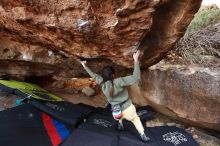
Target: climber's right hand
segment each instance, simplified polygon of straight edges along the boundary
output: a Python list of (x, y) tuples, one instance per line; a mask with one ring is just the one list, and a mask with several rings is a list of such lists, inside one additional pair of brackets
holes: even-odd
[(81, 63), (83, 67), (85, 67), (87, 62), (85, 61), (80, 61), (80, 63)]
[(139, 50), (133, 54), (133, 58), (135, 62), (139, 60), (138, 59), (140, 55), (140, 51)]

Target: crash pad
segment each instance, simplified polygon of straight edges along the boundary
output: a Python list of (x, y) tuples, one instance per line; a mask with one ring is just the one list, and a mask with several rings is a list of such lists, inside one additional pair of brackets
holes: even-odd
[(129, 123), (125, 125), (125, 131), (117, 131), (116, 126), (117, 124), (108, 117), (100, 115), (95, 115), (91, 117), (83, 124), (77, 129), (72, 132), (72, 133), (62, 145), (63, 146), (119, 146), (199, 146), (197, 142), (192, 138), (192, 136), (183, 129), (171, 126), (148, 127), (145, 127), (145, 133), (150, 137), (150, 141), (145, 143), (140, 140), (137, 132), (133, 125)]
[(73, 131), (74, 127), (64, 124), (61, 122), (55, 119), (35, 108), (29, 104), (25, 104), (9, 109), (0, 112), (0, 145), (5, 146), (56, 146), (59, 144), (68, 137), (71, 132)]

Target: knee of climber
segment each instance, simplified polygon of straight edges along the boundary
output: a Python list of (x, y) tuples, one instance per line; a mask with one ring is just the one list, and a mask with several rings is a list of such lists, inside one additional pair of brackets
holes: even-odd
[(132, 122), (133, 121), (136, 119), (140, 119), (139, 118), (137, 114), (130, 114), (132, 115), (128, 115), (124, 116), (125, 119)]
[(130, 120), (131, 122), (140, 121), (139, 115), (138, 117), (137, 115), (135, 116)]

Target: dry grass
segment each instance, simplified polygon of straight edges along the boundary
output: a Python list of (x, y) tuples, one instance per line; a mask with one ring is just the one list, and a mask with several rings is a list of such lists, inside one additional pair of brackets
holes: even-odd
[(204, 29), (192, 32), (188, 32), (180, 39), (176, 45), (174, 50), (170, 54), (174, 53), (181, 57), (182, 59), (183, 60), (192, 64), (199, 64), (208, 65), (207, 58), (207, 57), (211, 57), (220, 58), (220, 23), (213, 26), (208, 27)]
[(197, 14), (196, 14), (194, 19), (192, 21), (188, 28), (188, 29), (190, 32), (202, 29), (210, 25), (212, 25), (219, 22), (220, 20), (220, 9), (215, 5), (210, 5), (212, 6), (201, 7)]

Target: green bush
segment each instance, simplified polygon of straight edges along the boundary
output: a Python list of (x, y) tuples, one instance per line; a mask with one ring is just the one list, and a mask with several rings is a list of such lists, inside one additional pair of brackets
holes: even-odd
[(210, 25), (214, 24), (218, 22), (220, 22), (220, 9), (216, 7), (212, 7), (214, 8), (201, 8), (195, 16), (195, 17), (192, 21), (188, 28), (188, 32), (189, 30), (190, 32), (198, 30), (206, 27)]

